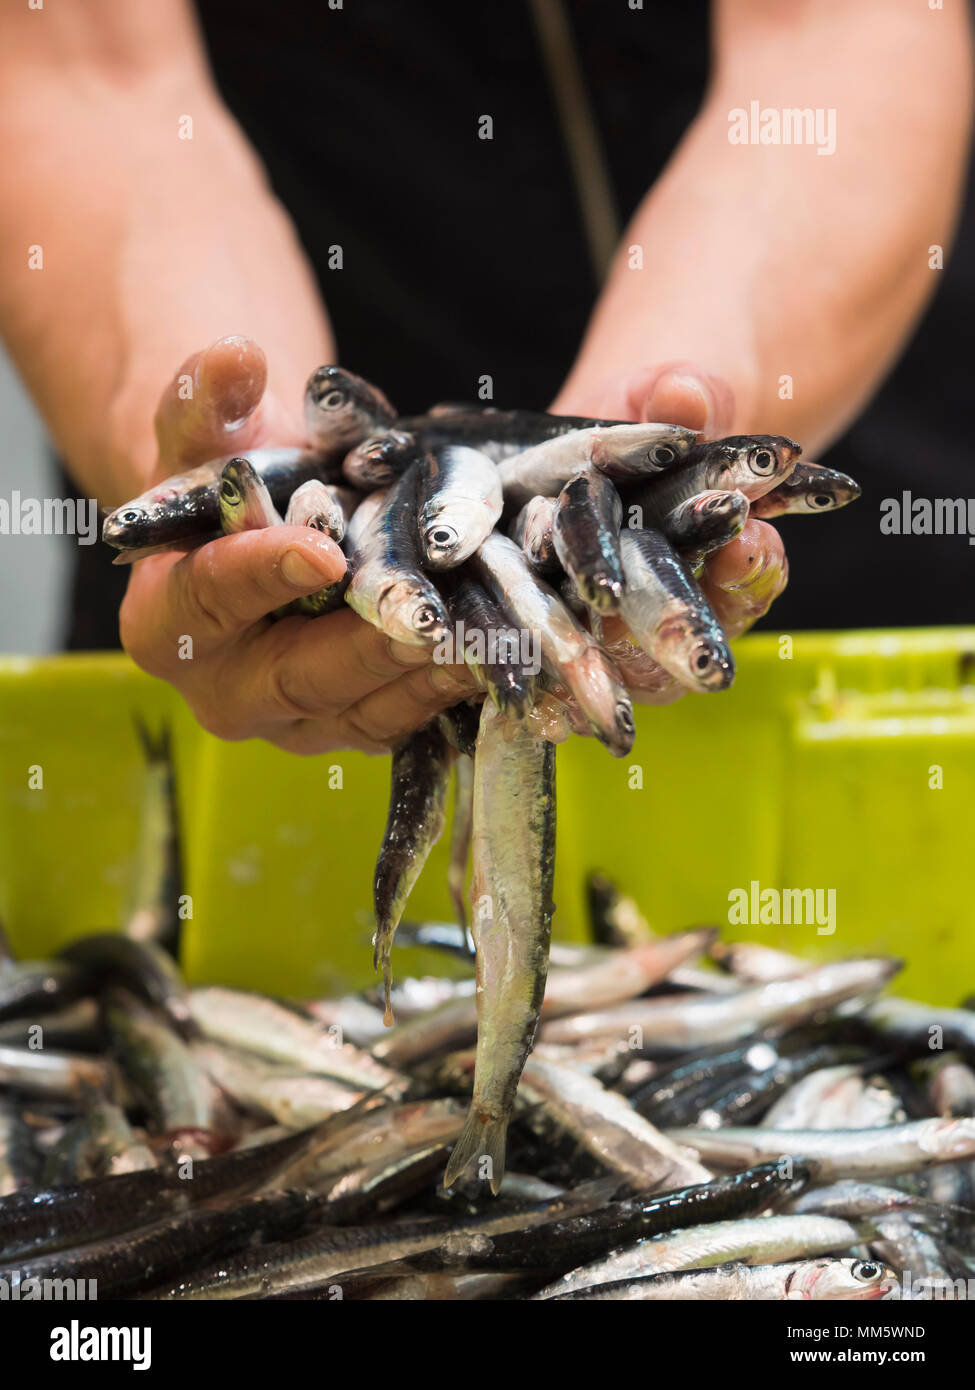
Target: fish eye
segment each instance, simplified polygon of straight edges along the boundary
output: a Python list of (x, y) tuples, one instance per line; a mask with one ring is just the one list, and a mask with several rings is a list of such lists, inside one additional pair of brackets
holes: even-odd
[(432, 605), (424, 604), (417, 608), (413, 620), (413, 627), (419, 631), (425, 631), (437, 625), (439, 621), (439, 615)]
[(239, 489), (233, 481), (229, 478), (224, 478), (221, 483), (220, 490), (221, 497), (228, 502), (233, 503), (239, 500), (241, 495)]
[(339, 408), (345, 404), (347, 399), (347, 393), (341, 389), (333, 388), (322, 399), (320, 403), (322, 408), (328, 410), (334, 410)]
[(668, 466), (676, 461), (677, 455), (676, 451), (673, 447), (668, 445), (658, 444), (651, 449), (649, 455), (650, 461), (662, 467)]
[(810, 504), (817, 509), (824, 509), (832, 506), (834, 501), (832, 495), (824, 493), (814, 494), (810, 499)]
[(450, 528), (439, 526), (428, 532), (428, 539), (430, 543), (439, 547), (447, 547), (455, 544), (457, 538), (455, 534)]
[(767, 448), (758, 448), (751, 451), (748, 458), (749, 465), (753, 472), (762, 476), (767, 476), (774, 471), (776, 463), (775, 454)]
[(724, 507), (726, 503), (726, 499), (725, 495), (719, 495), (710, 498), (705, 505), (704, 510), (707, 512), (712, 512)]
[(133, 524), (143, 519), (144, 513), (138, 509), (127, 509), (118, 514), (118, 520), (125, 524)]
[(710, 668), (713, 659), (711, 654), (706, 649), (698, 652), (693, 661), (693, 665), (696, 671), (702, 673)]
[(851, 1268), (851, 1274), (854, 1279), (863, 1282), (870, 1282), (879, 1278), (882, 1272), (882, 1267), (877, 1263), (869, 1261), (856, 1261)]
[(635, 732), (635, 727), (632, 709), (626, 704), (619, 704), (616, 709), (617, 719), (617, 724), (621, 731), (627, 734)]

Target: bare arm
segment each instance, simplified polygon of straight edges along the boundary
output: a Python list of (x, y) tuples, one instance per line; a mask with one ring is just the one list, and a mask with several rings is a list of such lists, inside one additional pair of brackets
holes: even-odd
[[(937, 283), (937, 271), (929, 268), (929, 246), (951, 242), (965, 167), (972, 108), (971, 43), (967, 7), (961, 0), (946, 0), (943, 11), (901, 0), (714, 0), (714, 73), (702, 111), (624, 234), (619, 254), (557, 408), (576, 411), (617, 398), (617, 409), (639, 414), (655, 382), (639, 364), (694, 363), (731, 387), (731, 400), (717, 401), (707, 383), (698, 406), (726, 430), (778, 432), (798, 438), (812, 454), (833, 439), (865, 404), (894, 361)], [(814, 145), (731, 144), (729, 114), (756, 101), (761, 109), (808, 108), (836, 112), (836, 153), (819, 155)], [(641, 245), (644, 269), (630, 269), (628, 247)], [(793, 399), (783, 399), (779, 379), (792, 377)], [(662, 381), (659, 392), (666, 401), (672, 384)]]
[[(191, 8), (182, 0), (81, 0), (38, 10), (7, 6), (0, 28), (0, 328), (62, 454), (82, 486), (113, 507), (142, 491), (151, 475), (165, 476), (207, 458), (267, 442), (301, 438), (301, 395), (307, 374), (335, 354), (327, 320), (293, 229), (269, 191), (259, 163), (212, 88)], [(342, 576), (345, 559), (331, 540), (307, 529), (278, 527), (212, 542), (186, 556), (158, 555), (135, 564), (119, 620), (123, 644), (141, 666), (177, 686), (204, 727), (230, 739), (259, 736), (299, 753), (353, 745), (378, 751), (468, 692), (467, 669), (432, 665), (427, 651), (403, 650), (347, 610), (315, 620), (270, 621), (273, 610)], [(193, 377), (193, 396), (166, 387), (176, 372)], [(43, 269), (29, 269), (30, 247), (41, 247)], [(179, 656), (185, 634), (194, 637), (192, 661)]]

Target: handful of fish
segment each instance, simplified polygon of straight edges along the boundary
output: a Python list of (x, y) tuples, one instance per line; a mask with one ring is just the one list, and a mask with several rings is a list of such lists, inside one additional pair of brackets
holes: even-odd
[[(349, 567), (342, 580), (284, 610), (317, 618), (344, 603), (392, 639), (431, 650), (434, 660), (465, 660), (482, 688), (479, 698), (432, 722), (394, 750), (388, 820), (375, 875), (375, 964), (384, 977), (384, 1022), (394, 1024), (392, 946), (411, 890), (444, 826), (448, 786), (455, 782), (450, 887), (460, 926), (469, 926), (464, 886), (472, 846), (470, 937), (477, 964), (477, 1045), (472, 1108), (445, 1175), (449, 1185), (475, 1167), (495, 1194), (503, 1184), (507, 1128), (539, 1026), (548, 967), (555, 837), (555, 743), (571, 729), (594, 735), (617, 758), (629, 753), (635, 738), (633, 707), (618, 661), (602, 641), (602, 620), (612, 614), (625, 623), (627, 657), (697, 693), (724, 691), (736, 672), (728, 641), (695, 576), (707, 555), (739, 535), (752, 509), (764, 517), (839, 507), (859, 495), (853, 479), (806, 463), (797, 468), (800, 446), (786, 437), (759, 435), (706, 440), (684, 427), (663, 422), (639, 423), (442, 404), (421, 415), (400, 419), (381, 392), (349, 371), (330, 365), (313, 373), (305, 392), (306, 449), (264, 451), (204, 465), (119, 508), (105, 521), (104, 538), (126, 559), (247, 529), (285, 524), (315, 526), (344, 547)], [(689, 1026), (719, 1040), (748, 1033), (750, 999), (705, 1026), (689, 1004)], [(684, 1006), (664, 999), (646, 1004), (649, 1031), (668, 1033)], [(573, 1018), (547, 1023), (542, 1038), (557, 1043), (573, 1033)], [(673, 1173), (691, 1171), (678, 1152), (661, 1139)], [(599, 1035), (615, 1028), (614, 1004), (593, 1024)], [(116, 1026), (134, 1028), (131, 1003), (116, 1012)]]
[[(82, 938), (49, 961), (0, 960), (0, 1278), (22, 1298), (41, 1297), (45, 1279), (98, 1298), (207, 1301), (253, 1299), (638, 1301), (964, 1299), (975, 1274), (975, 1013), (898, 998), (885, 992), (901, 963), (881, 957), (811, 963), (754, 943), (723, 944), (709, 927), (656, 936), (635, 904), (601, 876), (591, 878), (592, 943), (547, 946), (551, 863), (550, 744), (512, 726), (490, 704), (476, 742), (497, 761), (474, 765), (477, 896), (491, 900), (489, 914), (475, 912), (476, 978), (457, 978), (457, 959), (469, 962), (467, 930), (453, 923), (403, 923), (404, 937), (454, 956), (452, 976), (400, 980), (392, 995), (403, 1015), (393, 1030), (383, 1028), (383, 989), (338, 998), (284, 1001), (222, 987), (189, 988), (161, 947), (122, 935)], [(501, 835), (495, 819), (515, 805), (523, 819)], [(449, 1154), (448, 1190), (436, 1180)], [(510, 1118), (510, 1166), (502, 1156)], [(536, 1019), (541, 1039), (528, 1057)]]

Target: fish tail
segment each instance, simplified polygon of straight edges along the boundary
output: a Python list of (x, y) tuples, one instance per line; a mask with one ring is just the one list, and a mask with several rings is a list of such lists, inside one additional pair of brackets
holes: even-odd
[(504, 1173), (505, 1165), (506, 1136), (508, 1123), (507, 1116), (497, 1117), (472, 1107), (461, 1133), (453, 1149), (444, 1177), (444, 1186), (448, 1188), (463, 1174), (476, 1158), (480, 1166), (487, 1159), (486, 1174), (493, 1194), (498, 1195)]

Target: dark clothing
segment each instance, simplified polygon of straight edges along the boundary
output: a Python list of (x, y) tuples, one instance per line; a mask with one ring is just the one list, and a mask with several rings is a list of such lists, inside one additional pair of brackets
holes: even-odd
[[(479, 377), (491, 375), (497, 405), (543, 408), (557, 392), (578, 348), (597, 290), (564, 140), (529, 6), (524, 0), (459, 5), (456, 0), (353, 0), (337, 11), (323, 0), (199, 0), (198, 10), (222, 95), (267, 165), (276, 192), (291, 214), (315, 268), (345, 364), (378, 384), (405, 414), (437, 401), (475, 399)], [(965, 537), (891, 537), (880, 534), (879, 500), (908, 488), (930, 497), (975, 495), (966, 447), (973, 420), (967, 364), (957, 351), (975, 302), (975, 210), (969, 200), (956, 252), (925, 322), (886, 387), (840, 444), (821, 460), (854, 474), (865, 488), (862, 500), (834, 517), (784, 520), (793, 583), (766, 624), (777, 630), (967, 621), (972, 619), (971, 583), (962, 578), (974, 559)], [(708, 62), (707, 4), (645, 2), (643, 11), (599, 0), (565, 0), (622, 223), (628, 219), (667, 161), (703, 97)], [(116, 614), (86, 575), (79, 595), (95, 645), (110, 641)], [(79, 547), (80, 560), (105, 572), (110, 557)], [(493, 140), (478, 139), (478, 119), (493, 118)], [(327, 267), (333, 246), (342, 246), (342, 270)], [(693, 266), (661, 267), (661, 274), (693, 274)]]

